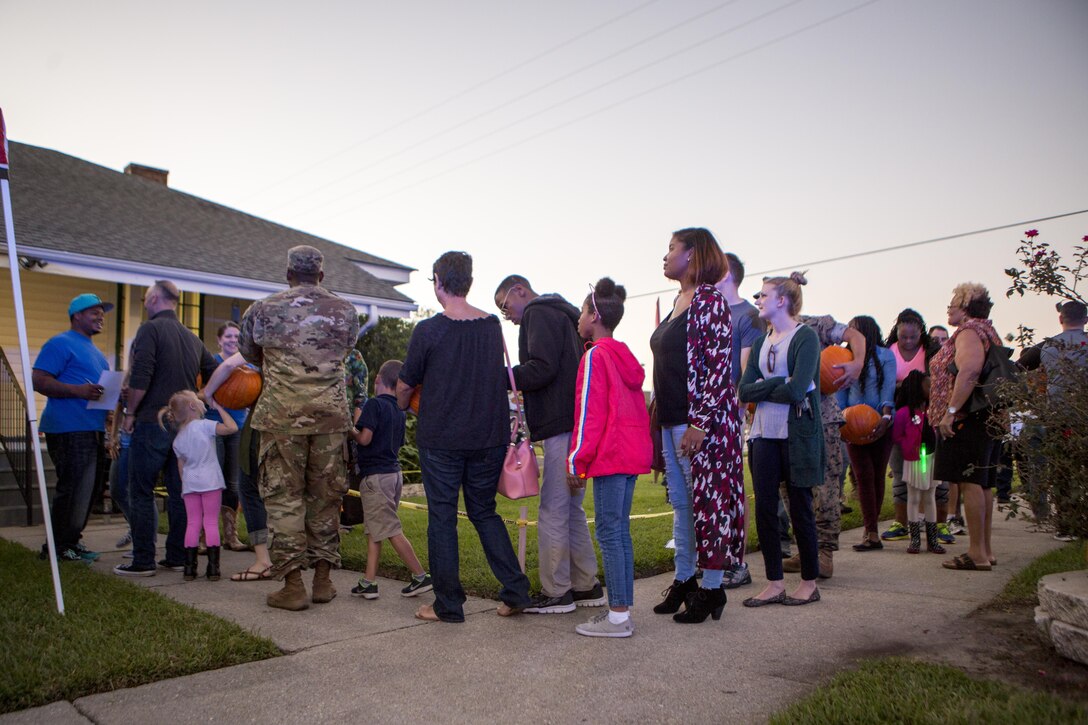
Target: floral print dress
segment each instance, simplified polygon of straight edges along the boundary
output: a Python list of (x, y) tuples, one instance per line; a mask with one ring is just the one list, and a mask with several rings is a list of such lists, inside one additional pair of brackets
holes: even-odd
[(697, 287), (688, 311), (687, 332), (687, 380), (688, 424), (706, 432), (701, 450), (691, 459), (692, 495), (698, 565), (703, 569), (720, 570), (740, 564), (742, 553), (734, 543), (743, 540), (745, 521), (745, 504), (741, 447), (741, 425), (735, 388), (731, 380), (732, 328), (728, 303), (714, 286), (704, 284)]

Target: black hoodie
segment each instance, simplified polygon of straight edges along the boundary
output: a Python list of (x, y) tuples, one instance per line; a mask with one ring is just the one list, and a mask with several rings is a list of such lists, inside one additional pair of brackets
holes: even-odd
[(583, 343), (577, 332), (577, 321), (581, 312), (558, 294), (539, 295), (525, 306), (520, 324), (518, 357), (520, 364), (513, 368), (515, 382), (524, 395), (527, 422), (532, 440), (537, 441), (573, 431), (574, 424), (575, 388), (578, 366), (583, 350)]

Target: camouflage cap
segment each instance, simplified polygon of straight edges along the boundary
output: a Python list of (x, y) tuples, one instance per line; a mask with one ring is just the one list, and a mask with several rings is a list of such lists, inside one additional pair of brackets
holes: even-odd
[(288, 270), (302, 274), (316, 274), (322, 272), (323, 257), (322, 253), (317, 249), (311, 246), (305, 245), (300, 245), (291, 248), (288, 252)]

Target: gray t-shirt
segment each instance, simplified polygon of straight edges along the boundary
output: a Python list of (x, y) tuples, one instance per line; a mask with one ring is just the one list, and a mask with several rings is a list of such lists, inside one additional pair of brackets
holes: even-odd
[(740, 303), (730, 306), (730, 312), (732, 328), (732, 381), (735, 387), (743, 373), (741, 366), (741, 356), (743, 348), (750, 348), (754, 343), (764, 332), (765, 326), (758, 316), (758, 309), (751, 303), (743, 299)]
[(1047, 371), (1048, 387), (1048, 396), (1061, 396), (1064, 390), (1076, 385), (1083, 385), (1088, 374), (1088, 334), (1081, 330), (1070, 330), (1061, 333), (1046, 340), (1041, 347), (1041, 365)]
[[(778, 403), (765, 400), (757, 404), (749, 435), (750, 439), (761, 438), (783, 440), (788, 438), (788, 421), (791, 405), (783, 403)], [(788, 350), (794, 336), (802, 326), (799, 324), (781, 338), (777, 343), (771, 344), (769, 338), (762, 345), (757, 363), (764, 379), (776, 377), (789, 378), (788, 359)]]

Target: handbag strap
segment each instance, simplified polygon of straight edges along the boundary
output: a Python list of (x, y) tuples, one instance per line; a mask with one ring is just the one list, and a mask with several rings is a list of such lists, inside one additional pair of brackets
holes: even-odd
[(502, 338), (503, 342), (504, 356), (509, 377), (510, 387), (514, 395), (517, 412), (517, 424), (511, 428), (511, 444), (515, 444), (517, 437), (517, 432), (522, 428), (523, 422), (523, 414), (521, 401), (512, 370), (511, 360), (504, 336)]

